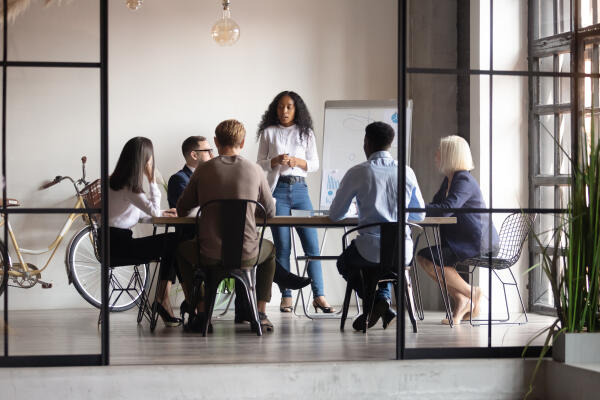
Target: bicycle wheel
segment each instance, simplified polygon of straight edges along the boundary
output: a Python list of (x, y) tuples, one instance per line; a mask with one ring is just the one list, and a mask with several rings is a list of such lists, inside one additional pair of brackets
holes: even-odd
[[(68, 268), (75, 288), (84, 299), (95, 307), (100, 308), (101, 302), (101, 266), (95, 254), (90, 227), (86, 226), (75, 235), (67, 251)], [(120, 266), (111, 269), (111, 277), (109, 285), (109, 311), (125, 311), (135, 306), (143, 290), (147, 290), (149, 268), (148, 264)], [(136, 269), (139, 274), (136, 276)]]

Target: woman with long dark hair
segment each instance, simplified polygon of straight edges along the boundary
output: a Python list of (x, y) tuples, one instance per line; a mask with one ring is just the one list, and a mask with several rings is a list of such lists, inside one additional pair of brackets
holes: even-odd
[[(176, 216), (175, 209), (161, 211), (160, 206), (160, 192), (155, 179), (154, 156), (152, 143), (147, 137), (134, 137), (126, 143), (121, 153), (116, 166), (109, 179), (109, 207), (110, 249), (111, 260), (115, 261), (119, 259), (133, 260), (142, 263), (161, 260), (160, 274), (157, 289), (156, 302), (153, 306), (163, 320), (166, 326), (177, 326), (181, 324), (181, 319), (174, 317), (169, 298), (169, 291), (170, 283), (176, 278), (175, 252), (178, 236), (174, 233), (167, 233), (134, 239), (131, 228), (143, 217)], [(143, 183), (146, 178), (149, 185), (149, 194), (144, 193)]]
[[(257, 162), (267, 174), (267, 179), (276, 200), (276, 215), (290, 215), (292, 209), (303, 210), (313, 210), (309, 196), (305, 178), (309, 172), (318, 171), (319, 161), (311, 116), (302, 98), (294, 91), (283, 91), (274, 98), (262, 118), (257, 135), (259, 143)], [(335, 311), (327, 302), (324, 295), (322, 271), (320, 261), (310, 261), (308, 267), (308, 275), (312, 279), (313, 307), (327, 314)], [(291, 239), (289, 227), (276, 227), (272, 228), (277, 261), (289, 272), (290, 268)], [(306, 256), (319, 256), (318, 236), (315, 228), (296, 228)], [(281, 312), (292, 312), (291, 290), (280, 286), (282, 297), (280, 308)]]

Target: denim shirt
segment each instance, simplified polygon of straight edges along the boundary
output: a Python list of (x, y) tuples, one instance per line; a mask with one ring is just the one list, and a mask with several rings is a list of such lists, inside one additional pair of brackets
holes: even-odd
[[(343, 219), (347, 212), (353, 199), (356, 198), (358, 211), (359, 226), (379, 222), (396, 222), (398, 218), (397, 200), (398, 194), (397, 186), (398, 164), (387, 151), (380, 151), (372, 154), (366, 162), (357, 165), (348, 170), (341, 181), (338, 189), (329, 210), (329, 218), (335, 221)], [(378, 264), (380, 256), (380, 235), (378, 226), (359, 231), (359, 236), (354, 240), (361, 257)], [(406, 171), (405, 203), (407, 208), (424, 208), (424, 202), (413, 170), (407, 166)], [(413, 244), (411, 239), (409, 227), (407, 225), (405, 235), (405, 264), (409, 263), (412, 257)], [(420, 221), (424, 219), (425, 213), (411, 213), (405, 216), (405, 220)]]

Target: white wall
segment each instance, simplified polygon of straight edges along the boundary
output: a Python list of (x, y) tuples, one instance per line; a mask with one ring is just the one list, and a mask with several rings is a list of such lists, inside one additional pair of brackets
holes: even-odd
[[(110, 164), (112, 169), (123, 144), (133, 136), (142, 135), (153, 139), (158, 168), (166, 178), (183, 166), (179, 145), (186, 136), (200, 134), (212, 138), (215, 125), (223, 119), (237, 118), (247, 126), (248, 138), (244, 156), (255, 160), (257, 147), (254, 137), (260, 117), (275, 94), (282, 90), (293, 89), (302, 95), (312, 114), (321, 152), (324, 101), (334, 99), (387, 99), (396, 97), (397, 75), (397, 2), (393, 0), (328, 0), (281, 1), (269, 0), (237, 1), (232, 2), (232, 15), (241, 27), (241, 39), (233, 48), (222, 48), (213, 43), (208, 32), (219, 15), (219, 1), (172, 0), (168, 1), (146, 1), (138, 12), (130, 12), (121, 0), (110, 2), (109, 96)], [(70, 207), (73, 202), (72, 189), (65, 184), (40, 193), (37, 188), (41, 182), (56, 175), (78, 175), (80, 171), (79, 157), (88, 155), (90, 178), (99, 177), (99, 75), (97, 70), (14, 68), (8, 74), (8, 196), (19, 199), (25, 207)], [(57, 7), (43, 8), (38, 1), (9, 28), (9, 60), (98, 61), (98, 2), (76, 1)], [(63, 261), (64, 243), (42, 278), (55, 284), (53, 289), (11, 290), (10, 308), (83, 307), (87, 305), (67, 283)], [(24, 248), (41, 248), (51, 242), (63, 220), (62, 216), (11, 216), (12, 226)], [(333, 264), (325, 264), (326, 293), (333, 303), (341, 303), (344, 285)], [(313, 204), (318, 204), (320, 173), (314, 173), (308, 179)], [(46, 261), (46, 256), (27, 259), (40, 267)], [(339, 239), (331, 239), (334, 252), (339, 252)], [(272, 304), (279, 301), (275, 288)]]
[[(493, 106), (492, 125), (493, 133), (492, 152), (492, 207), (497, 208), (528, 208), (528, 85), (527, 78), (500, 76), (493, 76)], [(493, 66), (495, 70), (527, 71), (527, 3), (519, 0), (505, 0), (494, 4), (494, 62)], [(490, 158), (489, 153), (489, 76), (472, 77), (471, 128), (471, 143), (477, 167), (474, 174), (480, 183), (484, 198), (487, 204), (490, 192), (489, 167)], [(489, 2), (481, 2), (474, 0), (471, 4), (473, 34), (476, 38), (472, 46), (472, 68), (489, 69), (490, 44), (489, 39)], [(525, 304), (527, 305), (528, 292), (527, 288), (528, 278), (526, 271), (529, 267), (529, 257), (526, 243), (521, 259), (513, 269)], [(494, 288), (493, 304), (494, 312), (502, 312), (505, 308), (501, 286), (497, 284)], [(507, 288), (510, 311), (520, 311), (521, 307), (513, 288)], [(482, 270), (479, 277), (479, 284), (488, 295), (488, 273)], [(506, 214), (498, 214), (493, 217), (494, 225), (499, 231)], [(503, 272), (501, 276), (505, 279), (508, 275)]]

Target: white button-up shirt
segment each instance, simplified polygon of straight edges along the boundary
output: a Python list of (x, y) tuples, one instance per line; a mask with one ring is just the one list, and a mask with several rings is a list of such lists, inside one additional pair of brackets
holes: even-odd
[[(267, 127), (262, 133), (259, 140), (259, 145), (257, 158), (257, 162), (267, 174), (267, 180), (272, 191), (275, 189), (279, 176), (291, 175), (296, 176), (306, 177), (308, 172), (313, 172), (319, 170), (319, 161), (315, 137), (311, 129), (308, 139), (304, 136), (301, 137), (299, 128), (295, 125), (284, 127), (280, 125)], [(307, 160), (307, 169), (306, 171), (299, 167), (293, 167), (278, 165), (273, 168), (271, 166), (271, 159), (283, 154)]]
[(149, 184), (149, 193), (134, 193), (128, 188), (124, 188), (117, 191), (109, 189), (109, 226), (124, 229), (130, 229), (137, 224), (140, 219), (151, 216), (156, 217), (161, 216), (160, 202), (161, 196), (159, 188), (156, 183)]
[[(398, 195), (397, 184), (398, 164), (387, 151), (380, 151), (372, 154), (366, 162), (357, 165), (348, 170), (341, 181), (338, 189), (329, 210), (329, 218), (335, 221), (344, 218), (353, 199), (356, 198), (358, 211), (359, 226), (373, 223), (397, 221), (397, 201)], [(354, 240), (358, 251), (363, 258), (374, 263), (380, 263), (380, 235), (378, 226), (359, 230), (359, 236)], [(410, 167), (406, 166), (406, 176), (405, 199), (407, 208), (424, 208), (424, 202), (414, 172)], [(411, 262), (413, 245), (410, 233), (410, 229), (407, 225), (405, 235), (405, 265)], [(426, 213), (410, 213), (404, 218), (419, 222), (424, 219)]]

